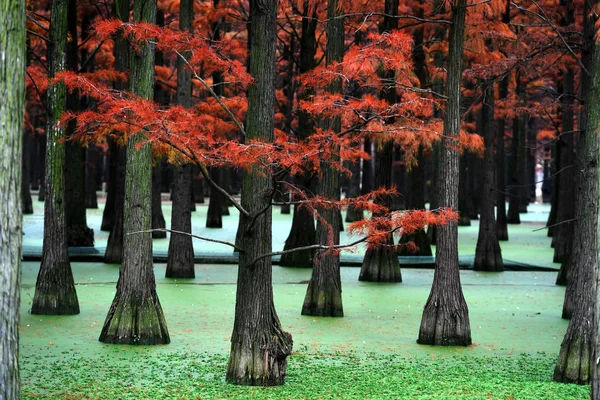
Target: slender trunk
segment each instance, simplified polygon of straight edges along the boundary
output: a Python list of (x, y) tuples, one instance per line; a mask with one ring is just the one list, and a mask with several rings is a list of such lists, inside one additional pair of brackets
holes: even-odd
[(39, 168), (39, 182), (38, 201), (42, 202), (45, 201), (46, 194), (45, 190), (46, 186), (45, 182), (46, 176), (46, 170), (45, 172), (46, 164), (46, 159), (45, 161), (46, 153), (46, 147), (47, 137), (45, 136), (37, 135), (38, 152), (40, 159)]
[(0, 99), (0, 177), (0, 262), (0, 399), (20, 399), (19, 340), (22, 221), (21, 198), (22, 186), (22, 171), (20, 167), (22, 159), (22, 143), (24, 139), (25, 97), (26, 40), (25, 17), (26, 2), (22, 0), (15, 1), (0, 1), (0, 22), (4, 31), (0, 35)]
[[(496, 120), (496, 199), (496, 236), (499, 241), (508, 241), (508, 234), (506, 208), (506, 194), (505, 171), (505, 144), (504, 140), (505, 132), (505, 118), (501, 117)], [(499, 83), (499, 96), (500, 100), (506, 99), (508, 92), (508, 75)], [(507, 10), (504, 15), (504, 23), (510, 22), (510, 2), (507, 0)]]
[[(145, 143), (140, 147), (139, 143), (145, 141), (145, 135), (142, 131), (132, 135), (127, 144), (127, 153), (125, 187), (125, 198), (123, 214), (123, 258), (116, 293), (104, 324), (99, 340), (104, 343), (149, 345), (170, 343), (170, 339), (162, 309), (157, 294), (152, 259), (152, 238), (150, 233), (139, 233), (150, 229), (152, 216), (151, 205), (148, 201), (152, 193), (151, 161), (152, 155), (151, 143)], [(148, 42), (142, 45), (139, 51), (131, 53), (131, 66), (130, 91), (144, 98), (152, 100), (154, 77), (154, 45)], [(156, 0), (135, 0), (134, 5), (134, 22), (143, 22), (154, 23), (156, 16)]]
[[(216, 190), (211, 189), (209, 203), (207, 212), (206, 227), (209, 228), (223, 228), (222, 222), (223, 210), (222, 204), (225, 200), (220, 192)], [(222, 174), (223, 170), (220, 168), (212, 167), (209, 172), (212, 180), (216, 182), (217, 184), (222, 185)]]
[[(46, 147), (45, 188), (46, 197), (44, 207), (44, 234), (42, 256), (31, 312), (33, 314), (58, 314), (63, 315), (79, 313), (79, 306), (67, 250), (67, 236), (65, 211), (64, 161), (65, 163), (64, 129), (59, 120), (66, 107), (66, 86), (62, 83), (55, 83), (49, 87), (46, 102), (49, 111), (46, 132), (47, 143)], [(57, 73), (65, 69), (67, 38), (67, 16), (68, 0), (54, 0), (51, 5), (50, 40), (48, 47), (49, 74), (51, 78)]]
[[(226, 380), (234, 384), (264, 386), (282, 385), (286, 376), (287, 356), (291, 354), (293, 341), (290, 334), (283, 331), (274, 307), (272, 280), (272, 262), (270, 256), (254, 262), (255, 258), (271, 252), (272, 246), (272, 210), (269, 206), (273, 189), (270, 172), (255, 168), (244, 174), (241, 199), (242, 207), (254, 217), (249, 218), (241, 213), (237, 240), (242, 250), (239, 260), (234, 327), (231, 339), (231, 348)], [(249, 70), (255, 82), (248, 89), (248, 110), (246, 124), (246, 140), (260, 140), (272, 142), (274, 134), (274, 83), (276, 56), (275, 46), (277, 21), (276, 2), (260, 0), (250, 0), (251, 52)]]
[[(350, 166), (351, 176), (349, 180), (348, 191), (346, 197), (350, 198), (354, 198), (360, 195), (360, 181), (361, 177), (360, 170), (360, 160), (354, 161), (356, 162), (351, 162)], [(364, 213), (362, 209), (358, 209), (352, 206), (349, 206), (346, 215), (345, 222), (349, 223), (358, 221), (364, 219)]]
[(471, 226), (471, 216), (467, 196), (468, 198), (467, 187), (468, 183), (467, 168), (468, 161), (467, 160), (467, 155), (463, 154), (460, 158), (459, 163), (459, 176), (458, 203), (458, 207), (459, 217), (458, 226)]
[[(163, 164), (161, 160), (156, 166), (152, 167), (151, 178), (152, 185), (151, 186), (151, 210), (152, 218), (151, 225), (152, 229), (162, 229), (166, 228), (166, 224), (162, 209), (162, 196), (161, 192)], [(152, 239), (163, 239), (167, 236), (165, 231), (152, 231)]]
[(30, 162), (31, 156), (30, 152), (31, 146), (31, 134), (27, 130), (23, 130), (22, 141), (22, 158), (21, 162), (22, 170), (21, 189), (22, 209), (22, 214), (32, 214), (34, 213), (30, 187)]
[[(462, 292), (458, 261), (458, 226), (454, 222), (438, 227), (437, 231), (436, 264), (432, 289), (424, 309), (417, 343), (435, 345), (457, 345), (466, 346), (471, 344), (471, 336), (467, 305)], [(449, 38), (449, 55), (447, 73), (446, 91), (448, 98), (444, 120), (444, 133), (442, 141), (441, 161), (438, 173), (438, 205), (456, 210), (458, 205), (458, 194), (459, 156), (454, 143), (460, 132), (460, 94), (462, 70), (461, 62), (463, 53), (466, 0), (458, 0), (452, 11), (452, 22)]]
[[(512, 120), (513, 126), (510, 159), (510, 184), (507, 189), (509, 189), (509, 207), (507, 217), (507, 224), (520, 224), (520, 213), (519, 207), (522, 202), (521, 197), (524, 173), (521, 168), (521, 162), (520, 158), (523, 153), (521, 149), (525, 146), (522, 129), (523, 127), (521, 122), (522, 116), (517, 116)], [(516, 77), (517, 85), (516, 92), (522, 102), (524, 93), (523, 83), (521, 81), (521, 73), (519, 70)]]
[(482, 178), (480, 211), (481, 215), (479, 226), (479, 230), (474, 263), (474, 269), (482, 271), (503, 271), (504, 269), (501, 251), (497, 236), (496, 220), (494, 214), (494, 139), (496, 135), (494, 129), (495, 125), (494, 116), (494, 81), (488, 81), (487, 86), (484, 93), (481, 119), (482, 131), (484, 138), (485, 152), (483, 166), (480, 171)]
[(86, 208), (94, 209), (98, 209), (97, 192), (97, 179), (100, 154), (99, 148), (95, 144), (90, 144), (86, 150), (85, 182), (85, 204)]
[(104, 260), (105, 263), (116, 264), (121, 264), (123, 255), (123, 215), (125, 183), (125, 174), (127, 154), (127, 147), (119, 147), (116, 143), (111, 156), (115, 158), (115, 169), (111, 169), (115, 174), (113, 185), (114, 194), (113, 195), (114, 200), (113, 211), (114, 214), (112, 218), (113, 222), (108, 239)]

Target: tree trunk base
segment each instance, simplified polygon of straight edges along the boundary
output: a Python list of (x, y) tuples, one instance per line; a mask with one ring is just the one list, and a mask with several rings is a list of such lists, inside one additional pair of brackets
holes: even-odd
[(562, 262), (561, 265), (560, 269), (558, 273), (556, 281), (556, 285), (562, 286), (566, 286), (567, 284), (568, 266), (568, 262)]
[(449, 304), (440, 298), (436, 298), (432, 296), (428, 301), (424, 309), (417, 343), (426, 345), (447, 346), (468, 346), (472, 344), (468, 311), (467, 306), (461, 307), (453, 304)]
[[(571, 245), (570, 241), (564, 240), (556, 240), (554, 244), (554, 253), (553, 262), (558, 263), (566, 264), (570, 255), (571, 249)], [(561, 264), (561, 271), (563, 268)]]
[(329, 284), (327, 289), (316, 284), (312, 285), (312, 280), (309, 284), (302, 309), (301, 314), (304, 315), (326, 317), (344, 317), (341, 291), (339, 288), (332, 288)]
[(402, 282), (401, 270), (397, 254), (391, 247), (385, 246), (380, 246), (373, 248), (368, 248), (365, 255), (362, 266), (359, 278), (359, 281), (382, 282)]
[(496, 234), (497, 240), (502, 241), (508, 241), (509, 239), (507, 225), (505, 224), (498, 224), (497, 222), (496, 229)]
[(67, 227), (67, 237), (68, 247), (94, 247), (94, 231), (85, 225), (79, 225), (77, 226), (73, 226)]
[(434, 225), (432, 225), (428, 227), (427, 232), (428, 237), (431, 245), (436, 245), (437, 239), (437, 227)]
[(493, 239), (488, 239), (485, 244), (479, 244), (478, 242), (477, 250), (474, 262), (474, 270), (478, 271), (493, 272), (503, 272), (504, 268), (502, 256), (500, 247), (498, 241)]
[(145, 298), (139, 298), (139, 296), (116, 297), (112, 304), (103, 327), (99, 340), (104, 343), (115, 344), (147, 345), (168, 344), (170, 339), (162, 309), (158, 298), (155, 293)]
[(249, 386), (273, 386), (284, 385), (287, 367), (287, 357), (291, 354), (293, 343), (291, 335), (287, 332), (280, 331), (275, 333), (268, 338), (264, 338), (257, 343), (237, 342), (232, 343), (226, 377), (226, 381), (233, 384)]
[(567, 334), (564, 339), (560, 350), (558, 359), (555, 367), (553, 379), (558, 382), (579, 384), (584, 385), (588, 384), (590, 380), (591, 367), (590, 360), (592, 346), (590, 337), (583, 332), (578, 331), (572, 335)]
[(398, 256), (431, 256), (433, 255), (429, 238), (427, 234), (424, 229), (419, 229), (411, 235), (402, 235), (399, 244), (405, 244), (411, 242), (413, 242), (417, 248), (417, 252), (411, 252), (407, 246), (400, 246), (400, 250), (398, 252)]
[[(47, 271), (47, 275), (51, 275), (50, 280), (40, 276), (36, 285), (31, 314), (40, 315), (75, 315), (80, 313), (77, 295), (69, 262), (63, 262), (53, 266), (51, 271)], [(47, 269), (43, 266), (40, 269), (40, 271)]]

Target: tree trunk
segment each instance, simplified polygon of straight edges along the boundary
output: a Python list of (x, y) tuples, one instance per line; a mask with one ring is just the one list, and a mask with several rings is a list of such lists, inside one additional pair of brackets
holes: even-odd
[[(223, 228), (222, 221), (223, 209), (222, 205), (225, 200), (223, 195), (218, 191), (211, 188), (210, 195), (209, 204), (207, 212), (206, 227), (209, 228)], [(213, 167), (209, 171), (212, 180), (221, 186), (223, 183), (222, 174), (223, 176), (223, 168)]]
[(468, 197), (467, 189), (468, 183), (467, 155), (463, 154), (460, 158), (459, 163), (459, 179), (458, 186), (459, 184), (458, 195), (458, 207), (459, 217), (458, 226), (471, 226), (471, 216), (467, 197)]
[(91, 209), (98, 209), (97, 192), (97, 181), (100, 152), (98, 147), (94, 144), (90, 144), (86, 150), (85, 182), (85, 207)]
[[(346, 196), (348, 198), (354, 198), (360, 195), (360, 181), (361, 177), (360, 170), (360, 160), (350, 163), (350, 170), (352, 175), (349, 180), (348, 189)], [(350, 205), (347, 210), (346, 215), (345, 222), (350, 223), (362, 220), (364, 217), (364, 213), (362, 209), (358, 209)]]
[[(49, 88), (46, 103), (49, 110), (46, 133), (46, 165), (44, 217), (44, 233), (42, 259), (37, 281), (31, 312), (33, 314), (53, 314), (66, 315), (79, 313), (79, 306), (67, 250), (67, 234), (65, 216), (65, 207), (64, 164), (65, 160), (64, 129), (60, 123), (60, 118), (66, 107), (66, 89), (63, 83), (56, 83)], [(67, 14), (68, 0), (53, 0), (51, 8), (51, 16), (49, 33), (50, 39), (48, 50), (49, 74), (51, 78), (57, 73), (65, 69), (67, 38)]]
[(485, 153), (483, 162), (483, 166), (480, 171), (482, 175), (481, 184), (480, 223), (474, 263), (474, 269), (481, 271), (503, 271), (504, 269), (501, 251), (497, 236), (496, 220), (494, 214), (494, 140), (495, 136), (494, 103), (494, 81), (488, 81), (487, 86), (484, 93), (481, 118), (482, 132), (484, 137)]
[[(525, 143), (523, 139), (524, 135), (523, 128), (521, 121), (524, 117), (518, 116), (513, 119), (513, 127), (510, 158), (510, 184), (507, 189), (509, 189), (509, 207), (507, 217), (507, 224), (520, 224), (520, 209), (522, 189), (524, 173), (521, 167), (522, 163), (520, 159), (524, 152)], [(516, 93), (522, 103), (524, 96), (524, 90), (520, 71), (517, 71), (516, 78), (517, 84)]]
[[(231, 341), (231, 351), (225, 380), (234, 384), (264, 386), (283, 385), (286, 374), (287, 357), (292, 352), (292, 339), (290, 334), (283, 331), (274, 307), (272, 281), (272, 262), (270, 256), (254, 262), (257, 257), (272, 252), (272, 209), (267, 206), (271, 203), (272, 178), (268, 172), (256, 167), (244, 174), (241, 200), (242, 206), (253, 218), (240, 213), (239, 242), (241, 249), (239, 261), (234, 326)], [(272, 142), (274, 134), (274, 83), (276, 54), (275, 50), (277, 21), (276, 2), (261, 0), (250, 0), (251, 52), (249, 70), (255, 81), (248, 89), (248, 110), (246, 124), (246, 140), (260, 140)]]
[(45, 201), (45, 194), (46, 196), (45, 190), (46, 184), (45, 186), (46, 171), (45, 173), (46, 161), (45, 159), (46, 155), (46, 144), (47, 138), (46, 136), (36, 135), (38, 147), (38, 152), (40, 157), (39, 182), (38, 201), (42, 202)]
[[(471, 344), (471, 336), (467, 305), (462, 292), (458, 261), (458, 226), (453, 222), (437, 228), (436, 265), (432, 289), (424, 309), (417, 343), (435, 345), (457, 345), (466, 346)], [(460, 95), (462, 68), (461, 64), (463, 52), (466, 0), (458, 0), (452, 8), (452, 23), (449, 36), (449, 55), (447, 73), (446, 91), (448, 98), (444, 120), (444, 133), (442, 141), (441, 162), (439, 166), (437, 186), (439, 206), (456, 210), (458, 205), (458, 192), (459, 156), (454, 143), (460, 132)]]
[[(151, 207), (152, 221), (151, 223), (152, 229), (162, 229), (166, 228), (166, 224), (162, 209), (162, 196), (161, 192), (162, 178), (162, 162), (159, 162), (156, 166), (152, 167), (151, 179), (152, 183), (151, 192)], [(166, 238), (166, 231), (152, 231), (152, 239), (161, 239)]]
[[(116, 217), (115, 213), (118, 182), (118, 177), (121, 172), (119, 170), (124, 170), (124, 165), (119, 165), (119, 155), (118, 157), (119, 147), (115, 140), (109, 138), (107, 139), (108, 147), (108, 180), (106, 186), (106, 195), (105, 206), (103, 212), (102, 220), (100, 229), (103, 231), (111, 231), (115, 222)], [(119, 40), (118, 37), (115, 41), (115, 52), (118, 47)]]
[(365, 137), (363, 145), (365, 154), (366, 153), (372, 157), (369, 159), (362, 159), (362, 166), (361, 189), (361, 194), (366, 194), (372, 191), (374, 187), (374, 178), (372, 142), (369, 137)]
[(0, 35), (0, 98), (0, 173), (0, 229), (0, 378), (0, 399), (20, 399), (19, 340), (21, 259), (22, 227), (21, 193), (22, 189), (22, 171), (19, 167), (22, 161), (22, 146), (25, 135), (24, 131), (26, 47), (25, 11), (26, 5), (24, 0), (12, 1), (1, 0), (0, 5), (0, 21), (3, 31)]
[[(104, 343), (149, 345), (170, 343), (170, 339), (162, 309), (157, 295), (152, 260), (152, 238), (150, 233), (139, 233), (151, 229), (152, 210), (149, 200), (152, 194), (152, 176), (151, 166), (152, 150), (150, 142), (140, 147), (138, 143), (146, 139), (142, 130), (129, 139), (127, 146), (126, 176), (125, 183), (123, 257), (116, 293), (103, 327), (99, 340)], [(143, 98), (152, 99), (153, 95), (154, 69), (154, 44), (146, 43), (141, 46), (140, 52), (131, 52), (131, 68), (130, 87), (131, 91)], [(135, 0), (134, 5), (134, 22), (143, 22), (154, 23), (156, 16), (156, 0)]]
[[(170, 236), (166, 274), (167, 278), (195, 278), (194, 263), (194, 252), (191, 234), (192, 230), (191, 220), (192, 189), (192, 164), (185, 164), (174, 168), (174, 178), (171, 223), (171, 229), (187, 233), (188, 234), (180, 234), (172, 232)], [(177, 84), (176, 101), (180, 105), (188, 109), (192, 104), (192, 92), (191, 71), (187, 68), (185, 59), (177, 57)], [(180, 5), (180, 15), (179, 26), (180, 30), (192, 32), (192, 22), (194, 17), (193, 0), (181, 0)], [(183, 55), (187, 59), (191, 57), (191, 53), (187, 52)]]
[[(68, 247), (94, 247), (94, 231), (87, 226), (87, 220), (85, 202), (85, 150), (80, 143), (71, 138), (76, 128), (76, 120), (71, 120), (67, 126), (65, 143), (64, 184), (68, 189), (65, 193), (65, 203)], [(67, 68), (72, 71), (78, 71), (77, 8), (77, 0), (68, 0), (68, 34), (70, 39), (67, 43)], [(80, 98), (78, 90), (67, 94), (67, 110), (77, 113), (80, 109)]]
[[(104, 260), (105, 263), (116, 264), (121, 264), (123, 255), (123, 215), (125, 183), (125, 174), (127, 154), (127, 147), (120, 147), (115, 143), (113, 148), (112, 157), (116, 159), (114, 163), (115, 167), (110, 170), (114, 171), (113, 192), (113, 208), (112, 225), (108, 239)], [(104, 214), (106, 216), (106, 208)]]
[[(496, 236), (499, 241), (507, 241), (509, 237), (508, 234), (506, 208), (506, 194), (505, 171), (505, 145), (504, 141), (505, 131), (505, 118), (501, 117), (496, 120), (496, 179)], [(506, 77), (499, 83), (499, 96), (501, 100), (506, 99), (508, 92), (508, 77)], [(510, 22), (510, 2), (507, 1), (507, 11), (505, 14), (505, 23)]]
[[(596, 133), (600, 119), (600, 70), (600, 50), (594, 39), (594, 19), (588, 19), (587, 15), (591, 9), (591, 5), (586, 4), (584, 15), (584, 42), (582, 60), (592, 73), (591, 80), (585, 77), (586, 73), (582, 70), (582, 96), (586, 105), (586, 112), (582, 119), (583, 127), (581, 138), (583, 142), (580, 148), (578, 168), (581, 172), (578, 180), (576, 208), (575, 212), (576, 222), (574, 232), (573, 250), (570, 260), (572, 266), (563, 309), (563, 317), (571, 313), (571, 319), (562, 343), (554, 374), (554, 380), (561, 382), (588, 384), (591, 378), (591, 374), (594, 346), (593, 326), (594, 300), (595, 294), (593, 290), (594, 269), (597, 263), (596, 241), (597, 237), (598, 183), (598, 137)], [(592, 86), (587, 93), (590, 82)]]
[(24, 214), (32, 214), (34, 213), (30, 187), (30, 180), (31, 138), (31, 134), (27, 131), (23, 129), (22, 142), (21, 162), (22, 168), (21, 186), (22, 212)]

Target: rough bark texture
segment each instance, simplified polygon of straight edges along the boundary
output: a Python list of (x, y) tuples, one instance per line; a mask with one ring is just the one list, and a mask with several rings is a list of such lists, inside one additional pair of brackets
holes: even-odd
[(503, 272), (504, 268), (501, 251), (497, 236), (496, 222), (494, 214), (494, 199), (495, 195), (494, 190), (494, 140), (495, 136), (494, 105), (494, 82), (488, 80), (483, 99), (481, 122), (482, 132), (484, 137), (485, 153), (483, 162), (483, 166), (480, 171), (482, 175), (481, 183), (480, 212), (480, 219), (479, 230), (474, 263), (474, 270)]
[(21, 193), (21, 179), (22, 141), (24, 136), (25, 86), (26, 43), (25, 32), (25, 0), (14, 1), (2, 0), (0, 4), (0, 21), (3, 31), (0, 35), (0, 115), (0, 399), (20, 399), (19, 348), (19, 327), (22, 226)]
[[(168, 344), (170, 340), (163, 312), (157, 295), (152, 260), (152, 238), (150, 233), (138, 233), (150, 229), (152, 216), (150, 200), (152, 189), (151, 164), (152, 149), (149, 142), (140, 147), (137, 143), (144, 140), (144, 132), (138, 132), (129, 139), (127, 146), (124, 213), (123, 259), (115, 297), (107, 315), (99, 340), (104, 343), (149, 345), (154, 344)], [(153, 98), (154, 67), (154, 46), (148, 42), (141, 46), (140, 52), (131, 52), (131, 67), (130, 88), (132, 92), (147, 99)], [(136, 0), (134, 4), (134, 21), (154, 23), (156, 16), (156, 0)]]
[[(66, 105), (66, 88), (61, 82), (49, 87), (46, 102), (49, 112), (46, 133), (46, 165), (44, 217), (44, 233), (42, 259), (35, 290), (31, 314), (79, 314), (79, 307), (73, 277), (67, 251), (67, 237), (65, 212), (64, 164), (65, 160), (64, 129), (59, 122)], [(48, 46), (49, 76), (53, 77), (56, 73), (65, 69), (67, 38), (67, 0), (52, 1), (50, 27), (50, 42)]]
[[(471, 336), (467, 305), (463, 295), (460, 280), (458, 260), (458, 230), (456, 222), (437, 227), (436, 265), (432, 289), (424, 309), (419, 335), (417, 342), (421, 344), (440, 345), (458, 345), (465, 346), (471, 344)], [(464, 25), (466, 10), (466, 0), (458, 0), (452, 11), (452, 23), (449, 36), (449, 55), (447, 73), (446, 91), (448, 98), (444, 120), (444, 135), (438, 182), (439, 206), (456, 209), (458, 205), (458, 167), (459, 155), (455, 148), (455, 141), (459, 134), (460, 128), (460, 93), (462, 69), (461, 63), (464, 43)]]
[[(324, 251), (316, 255), (313, 262), (313, 268), (302, 308), (302, 314), (307, 315), (339, 317), (343, 316), (342, 294), (340, 274), (339, 254), (331, 251)], [(327, 38), (326, 53), (326, 61), (328, 65), (341, 60), (344, 54), (344, 19), (340, 17), (334, 18), (340, 14), (339, 4), (337, 0), (328, 0), (328, 21), (326, 29)], [(331, 235), (333, 235), (333, 245), (339, 244), (342, 219), (339, 209), (319, 209), (320, 217), (317, 221), (317, 243), (327, 247), (331, 242)], [(340, 199), (340, 188), (339, 171), (326, 163), (321, 166), (321, 178), (318, 185), (318, 195), (330, 199), (335, 201)], [(341, 124), (339, 118), (320, 121), (324, 131), (330, 130), (335, 134), (340, 131)], [(340, 80), (334, 80), (327, 90), (332, 93), (341, 93), (342, 87)], [(339, 149), (331, 151), (334, 162), (339, 160)]]
[[(270, 256), (254, 262), (255, 258), (271, 252), (272, 241), (271, 224), (273, 211), (269, 206), (273, 189), (271, 177), (263, 171), (253, 170), (244, 174), (241, 201), (242, 205), (254, 218), (248, 218), (241, 213), (238, 242), (241, 247), (239, 262), (234, 326), (231, 341), (231, 350), (227, 370), (226, 381), (236, 384), (264, 386), (283, 385), (286, 374), (287, 357), (292, 352), (292, 339), (290, 334), (283, 331), (274, 307), (272, 283), (272, 262)], [(246, 140), (262, 140), (269, 142), (273, 140), (274, 130), (274, 82), (276, 55), (275, 49), (276, 27), (276, 2), (263, 0), (250, 0), (251, 52), (249, 70), (255, 81), (248, 89), (248, 110), (246, 124)]]
[[(192, 188), (192, 164), (185, 164), (174, 168), (174, 178), (171, 223), (171, 229), (191, 234), (192, 230), (191, 220)], [(171, 233), (168, 251), (168, 256), (166, 272), (166, 278), (195, 278), (194, 263), (194, 250), (191, 236), (184, 234)], [(177, 104), (187, 108), (191, 107), (192, 99), (192, 93), (191, 72), (186, 66), (185, 60), (178, 56), (177, 63), (177, 87), (176, 98)], [(193, 0), (182, 0), (180, 4), (180, 19), (179, 26), (182, 31), (192, 31), (192, 21), (194, 17)], [(188, 57), (192, 54), (185, 54), (184, 57)]]
[[(309, 209), (295, 205), (291, 229), (285, 243), (284, 250), (314, 245), (317, 241), (314, 217)], [(302, 21), (302, 31), (300, 43), (300, 54), (299, 73), (305, 73), (315, 68), (316, 38), (315, 34), (317, 23), (316, 14), (308, 15), (309, 5), (305, 3)], [(314, 250), (304, 250), (281, 255), (280, 265), (291, 267), (304, 267), (309, 268), (313, 266)], [(314, 132), (314, 120), (304, 112), (300, 112), (298, 118), (298, 128), (295, 133), (298, 140), (304, 141)], [(311, 185), (314, 189), (312, 173), (306, 173), (294, 177), (296, 184), (310, 193)], [(307, 99), (313, 94), (313, 89), (302, 90), (298, 95), (300, 101)]]
[[(554, 381), (586, 384), (590, 382), (594, 347), (593, 329), (594, 297), (594, 269), (597, 263), (596, 242), (597, 238), (598, 182), (598, 138), (597, 131), (600, 120), (600, 63), (600, 51), (594, 41), (594, 21), (585, 19), (583, 62), (587, 65), (592, 74), (591, 83), (587, 76), (581, 84), (590, 87), (589, 92), (583, 91), (582, 98), (586, 100), (586, 114), (583, 118), (582, 142), (578, 166), (581, 173), (577, 188), (577, 198), (575, 216), (577, 220), (574, 232), (573, 251), (571, 257), (571, 269), (563, 311), (563, 318), (566, 313), (571, 314), (571, 319), (561, 347), (554, 373)], [(586, 11), (590, 11), (587, 4)]]

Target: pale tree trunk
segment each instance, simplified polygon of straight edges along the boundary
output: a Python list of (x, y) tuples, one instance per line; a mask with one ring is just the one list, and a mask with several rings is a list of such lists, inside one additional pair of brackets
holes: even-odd
[[(192, 190), (192, 164), (175, 166), (172, 208), (171, 225), (172, 230), (184, 232), (189, 234), (171, 233), (169, 244), (166, 277), (173, 278), (195, 278), (194, 263), (194, 253), (192, 239), (189, 235), (192, 231), (191, 218)], [(191, 72), (182, 58), (177, 57), (177, 89), (176, 96), (177, 104), (187, 108), (191, 107), (192, 93)], [(192, 32), (192, 21), (194, 17), (193, 0), (181, 0), (180, 5), (180, 30)], [(182, 55), (187, 58), (191, 56), (190, 52)]]
[(19, 327), (22, 226), (21, 193), (21, 174), (22, 142), (24, 133), (26, 40), (25, 31), (25, 0), (1, 0), (0, 5), (0, 21), (3, 31), (0, 35), (0, 86), (0, 139), (0, 399), (20, 399), (19, 349)]
[[(458, 258), (458, 226), (453, 222), (439, 227), (437, 231), (436, 264), (432, 289), (424, 309), (417, 343), (423, 344), (452, 346), (457, 345), (466, 346), (471, 344), (471, 335), (467, 304), (464, 298), (460, 281)], [(458, 0), (452, 7), (452, 23), (449, 36), (449, 55), (447, 71), (446, 93), (448, 97), (444, 119), (444, 135), (442, 146), (437, 185), (438, 189), (438, 206), (456, 210), (458, 205), (458, 193), (459, 155), (456, 149), (456, 141), (460, 131), (460, 95), (466, 7), (466, 0)]]
[[(152, 214), (150, 200), (152, 191), (151, 164), (152, 151), (150, 143), (145, 143), (140, 147), (138, 142), (145, 141), (144, 132), (138, 132), (129, 139), (127, 146), (127, 153), (123, 218), (124, 222), (123, 257), (116, 293), (103, 327), (99, 340), (104, 343), (149, 345), (170, 343), (170, 339), (162, 309), (157, 294), (152, 259), (152, 238), (150, 233), (138, 233), (150, 230)], [(131, 67), (130, 90), (144, 99), (153, 99), (154, 67), (154, 44), (146, 43), (141, 46), (140, 52), (131, 52)], [(143, 22), (154, 23), (156, 16), (156, 0), (136, 0), (134, 4), (133, 22)]]
[[(255, 259), (272, 251), (272, 210), (270, 205), (274, 188), (271, 174), (259, 167), (245, 173), (243, 178), (241, 204), (249, 214), (240, 213), (240, 224), (236, 242), (240, 247), (234, 326), (231, 341), (231, 348), (226, 377), (227, 382), (243, 385), (267, 386), (282, 385), (286, 377), (287, 359), (292, 350), (292, 336), (283, 330), (276, 312), (273, 300), (272, 273), (272, 259), (268, 257), (255, 261)], [(265, 0), (250, 0), (251, 52), (249, 70), (255, 82), (248, 87), (248, 110), (246, 124), (246, 140), (260, 140), (272, 143), (274, 135), (274, 86), (276, 55), (275, 47), (277, 22), (276, 2)]]
[[(66, 86), (62, 83), (56, 83), (48, 88), (46, 105), (49, 110), (46, 133), (46, 148), (44, 222), (44, 233), (42, 259), (37, 281), (31, 312), (33, 314), (53, 314), (66, 315), (79, 313), (79, 306), (67, 250), (67, 235), (65, 213), (64, 161), (65, 163), (64, 127), (58, 122), (66, 107)], [(50, 22), (48, 51), (49, 73), (50, 77), (65, 69), (67, 38), (67, 10), (68, 0), (53, 0), (51, 8), (51, 18)]]

